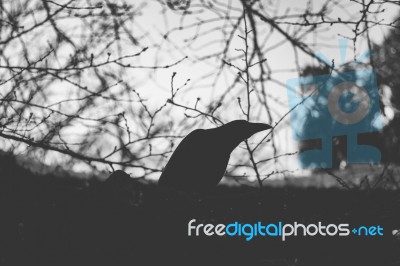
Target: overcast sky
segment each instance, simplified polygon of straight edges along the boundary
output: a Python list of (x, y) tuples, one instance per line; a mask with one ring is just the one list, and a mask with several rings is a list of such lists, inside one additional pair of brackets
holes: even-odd
[[(182, 16), (182, 12), (176, 11), (163, 7), (158, 2), (148, 2), (142, 16), (138, 18), (139, 24), (147, 26), (142, 27), (143, 33), (149, 34), (149, 45), (156, 39), (156, 43), (162, 43), (161, 49), (165, 50), (161, 57), (165, 63), (176, 60), (189, 55), (189, 59), (171, 69), (157, 71), (153, 79), (145, 83), (139, 88), (154, 106), (161, 103), (164, 99), (169, 97), (171, 72), (175, 71), (178, 73), (177, 80), (182, 82), (188, 78), (192, 80), (182, 95), (181, 101), (191, 105), (197, 97), (212, 99), (219, 92), (210, 89), (214, 77), (213, 75), (203, 78), (205, 74), (215, 71), (217, 60), (210, 60), (192, 63), (195, 59), (221, 50), (221, 43), (211, 42), (221, 39), (223, 35), (222, 30), (214, 30), (195, 41), (192, 46), (177, 50), (175, 45), (182, 47), (187, 39), (193, 38), (196, 31), (192, 28), (188, 30), (176, 30), (168, 37), (173, 40), (173, 44), (163, 41), (163, 33), (195, 22), (200, 20), (216, 18), (218, 13), (198, 7), (196, 0), (193, 0), (190, 9), (194, 14)], [(263, 45), (273, 47), (265, 55), (273, 72), (273, 77), (278, 82), (271, 82), (267, 84), (268, 92), (275, 100), (272, 124), (288, 111), (286, 88), (285, 84), (288, 79), (295, 78), (299, 75), (295, 70), (295, 56), (290, 43), (286, 41), (282, 43), (282, 35), (275, 31), (271, 33), (268, 28), (259, 25), (259, 33), (265, 35), (267, 42)], [(336, 66), (349, 62), (359, 57), (367, 51), (367, 44), (364, 38), (359, 38), (356, 44), (355, 55), (353, 41), (348, 40), (345, 56), (341, 53), (338, 41), (353, 36), (352, 28), (338, 24), (331, 26), (323, 27), (313, 34), (309, 34), (307, 40), (315, 44), (313, 49), (330, 60), (334, 59)], [(320, 10), (323, 1), (287, 1), (264, 1), (271, 15), (278, 16), (286, 14), (303, 14), (308, 7), (310, 12)], [(359, 16), (359, 6), (349, 1), (335, 1), (337, 4), (330, 14), (331, 19), (353, 20)], [(289, 116), (285, 121), (284, 129), (280, 130), (277, 136), (279, 145), (280, 153), (291, 152), (297, 150), (296, 142), (292, 140)], [(398, 9), (393, 5), (389, 5), (383, 13), (376, 16), (376, 20), (392, 21), (398, 14)], [(387, 31), (387, 27), (374, 27), (370, 32), (371, 39), (375, 42), (381, 44)], [(290, 156), (279, 159), (280, 163), (277, 167), (288, 167), (294, 169), (298, 169), (297, 156)], [(307, 55), (300, 53), (299, 65), (303, 66), (311, 64), (316, 65), (316, 60)], [(204, 32), (222, 26), (217, 22), (200, 28), (199, 32)], [(239, 36), (234, 36), (231, 47), (241, 48), (243, 43)], [(237, 110), (232, 110), (232, 120), (238, 116)], [(218, 84), (222, 88), (228, 85), (221, 79)], [(257, 121), (266, 122), (266, 117), (259, 117)], [(240, 9), (235, 0), (231, 4), (239, 9)], [(236, 53), (232, 49), (232, 54)], [(368, 59), (363, 61), (368, 63)]]
[[(137, 44), (133, 44), (125, 35), (117, 46), (108, 46), (107, 51), (111, 60), (119, 56), (136, 53), (147, 46), (148, 50), (139, 56), (124, 61), (137, 66), (165, 66), (180, 62), (172, 67), (152, 69), (128, 69), (122, 73), (112, 68), (111, 73), (123, 74), (117, 77), (139, 93), (151, 111), (156, 110), (171, 97), (171, 77), (173, 72), (177, 73), (174, 80), (175, 88), (182, 86), (175, 99), (180, 104), (193, 107), (199, 97), (197, 108), (206, 111), (210, 104), (224, 96), (223, 108), (214, 113), (224, 122), (245, 118), (237, 101), (237, 97), (245, 98), (244, 83), (240, 82), (227, 91), (237, 76), (237, 69), (225, 66), (220, 73), (222, 57), (213, 55), (223, 52), (227, 44), (226, 39), (230, 40), (225, 59), (240, 68), (244, 67), (240, 49), (244, 49), (243, 34), (244, 24), (241, 22), (234, 34), (230, 36), (236, 19), (242, 15), (241, 1), (216, 1), (192, 0), (186, 14), (181, 10), (174, 10), (168, 6), (164, 0), (152, 1), (130, 1), (137, 11), (133, 16), (133, 23), (127, 25), (127, 29), (137, 40)], [(345, 54), (339, 47), (339, 42), (347, 37), (352, 38), (354, 25), (337, 24), (320, 26), (315, 30), (308, 31), (309, 27), (298, 27), (289, 24), (293, 22), (304, 22), (299, 14), (319, 12), (324, 1), (288, 1), (268, 0), (262, 2), (265, 15), (272, 17), (289, 36), (297, 36), (303, 34), (301, 41), (310, 46), (314, 52), (322, 55), (329, 61), (334, 60), (336, 67), (358, 58), (367, 51), (367, 41), (360, 36), (355, 44), (347, 40)], [(301, 68), (307, 65), (318, 65), (317, 60), (297, 49), (297, 55), (292, 45), (283, 35), (263, 21), (256, 19), (257, 34), (271, 79), (264, 82), (271, 112), (272, 120), (261, 106), (252, 108), (250, 121), (274, 124), (288, 111), (286, 80), (298, 77), (297, 67)], [(140, 102), (115, 104), (103, 99), (97, 99), (96, 105), (84, 114), (95, 117), (126, 112), (128, 125), (134, 130), (138, 123), (136, 113), (140, 108)], [(173, 106), (155, 123), (164, 126), (176, 121), (177, 135), (185, 135), (189, 133), (189, 128), (179, 128), (179, 121), (188, 121), (197, 127), (207, 128), (216, 126), (204, 119), (186, 119), (185, 115), (195, 115), (189, 111)], [(353, 1), (328, 1), (326, 20), (358, 21), (361, 15), (359, 5)], [(298, 151), (297, 143), (293, 139), (288, 115), (275, 130), (275, 138), (278, 155)], [(66, 82), (58, 81), (44, 89), (47, 96), (46, 103), (50, 105), (66, 99), (82, 97), (81, 92)], [(27, 42), (35, 39), (35, 45), (29, 46), (29, 53), (34, 59), (36, 51), (43, 51), (56, 36), (48, 24), (49, 31), (33, 32), (25, 37)], [(271, 162), (261, 171), (265, 174), (286, 169), (295, 170), (299, 168), (297, 156), (284, 156), (279, 158), (276, 164)], [(66, 16), (58, 21), (58, 26), (66, 30), (77, 43), (85, 43), (81, 29), (87, 29), (87, 24), (77, 30), (76, 18)], [(86, 122), (72, 124), (62, 131), (70, 142), (77, 142), (80, 137), (95, 128)], [(398, 16), (399, 11), (396, 5), (388, 4), (381, 5), (385, 10), (369, 16), (370, 20), (382, 23), (389, 23)], [(106, 153), (116, 145), (113, 139), (99, 136), (92, 149)], [(385, 36), (388, 32), (388, 27), (377, 26), (370, 29), (370, 35), (373, 42), (382, 44)], [(4, 52), (10, 55), (11, 64), (25, 63), (22, 54), (17, 53), (18, 47), (9, 46)], [(73, 47), (64, 44), (63, 49), (57, 52), (58, 63), (62, 65), (63, 60), (68, 61)], [(272, 145), (267, 143), (258, 150), (258, 156), (260, 160), (272, 157)], [(62, 165), (63, 161), (58, 153), (43, 159), (45, 163)], [(84, 85), (94, 88), (99, 85), (87, 74), (83, 74), (80, 82)], [(243, 161), (243, 146), (234, 151), (231, 162)], [(65, 112), (74, 111), (73, 101), (55, 105)], [(107, 57), (106, 53), (97, 55), (98, 51), (91, 51), (89, 46), (89, 53), (95, 53), (94, 63), (104, 61)], [(122, 84), (116, 84), (107, 93), (126, 90)], [(73, 169), (78, 171), (90, 171), (84, 164), (77, 163)], [(164, 149), (169, 143), (154, 142), (154, 148)], [(266, 133), (260, 133), (250, 139), (252, 143), (263, 138)], [(35, 16), (28, 16), (24, 22), (26, 27), (35, 20)], [(83, 15), (87, 10), (74, 10)], [(107, 44), (100, 43), (97, 47), (105, 48)], [(155, 173), (151, 178), (157, 179), (160, 173)], [(134, 93), (126, 92), (130, 97), (135, 98)], [(257, 100), (254, 93), (252, 97), (253, 104)], [(102, 165), (100, 169), (108, 169), (108, 165)], [(136, 152), (139, 147), (129, 147)], [(35, 7), (35, 1), (31, 1), (31, 7)], [(292, 174), (303, 174), (300, 170)], [(49, 2), (54, 9), (58, 6)], [(124, 1), (114, 1), (120, 5)], [(108, 7), (102, 7), (109, 12)], [(140, 172), (134, 173), (140, 177)], [(115, 82), (110, 78), (108, 82)]]

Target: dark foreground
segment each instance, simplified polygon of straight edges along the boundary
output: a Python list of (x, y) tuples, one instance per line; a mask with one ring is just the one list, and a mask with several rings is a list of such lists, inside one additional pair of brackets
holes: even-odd
[[(33, 176), (30, 172), (2, 163), (0, 169), (0, 265), (137, 265), (325, 265), (380, 265), (400, 265), (400, 241), (392, 234), (392, 230), (400, 228), (400, 196), (398, 191), (349, 191), (334, 189), (266, 188), (261, 191), (244, 188), (218, 188), (211, 192), (203, 195), (163, 189), (154, 186), (141, 184), (120, 173), (105, 181), (82, 189), (82, 184), (76, 180)], [(384, 237), (361, 237), (357, 236), (341, 237), (290, 237), (283, 243), (279, 237), (257, 237), (248, 242), (242, 237), (187, 237), (188, 221), (196, 219), (198, 223), (226, 224), (238, 221), (244, 223), (266, 222), (303, 223), (349, 223), (351, 227), (361, 225), (381, 225), (384, 229)]]

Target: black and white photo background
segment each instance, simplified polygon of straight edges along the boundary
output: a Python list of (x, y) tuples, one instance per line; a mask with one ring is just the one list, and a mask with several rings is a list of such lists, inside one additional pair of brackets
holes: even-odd
[(398, 56), (400, 6), (398, 1), (356, 0), (325, 1), (189, 0), (116, 1), (106, 0), (0, 0), (0, 206), (5, 219), (1, 219), (0, 265), (156, 265), (161, 262), (221, 264), (246, 263), (257, 265), (395, 265), (399, 262), (400, 199), (399, 154), (400, 149)]

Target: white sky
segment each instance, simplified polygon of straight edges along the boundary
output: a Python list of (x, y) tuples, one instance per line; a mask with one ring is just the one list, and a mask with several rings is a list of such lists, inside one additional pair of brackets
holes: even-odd
[[(198, 108), (205, 108), (205, 104), (218, 98), (235, 78), (236, 70), (226, 69), (218, 80), (214, 89), (211, 87), (221, 62), (214, 59), (200, 60), (197, 59), (223, 49), (225, 43), (219, 42), (229, 28), (220, 22), (210, 23), (199, 28), (199, 32), (205, 34), (193, 41), (189, 47), (186, 40), (190, 40), (196, 35), (196, 26), (186, 30), (177, 29), (204, 20), (215, 19), (224, 14), (223, 5), (231, 4), (233, 8), (230, 17), (241, 16), (240, 0), (224, 1), (210, 1), (192, 0), (190, 10), (193, 14), (182, 16), (182, 12), (172, 10), (156, 1), (128, 1), (137, 6), (145, 5), (141, 12), (137, 16), (130, 30), (136, 37), (141, 36), (138, 48), (127, 42), (122, 48), (122, 54), (132, 54), (144, 47), (150, 48), (133, 62), (137, 65), (165, 65), (173, 63), (187, 56), (186, 60), (171, 68), (152, 70), (130, 70), (122, 77), (124, 81), (132, 85), (146, 101), (151, 110), (155, 110), (170, 97), (170, 85), (172, 72), (178, 72), (175, 81), (176, 87), (182, 84), (188, 79), (192, 80), (178, 94), (177, 101), (184, 105), (194, 106), (197, 97), (202, 98)], [(263, 46), (272, 49), (264, 54), (272, 73), (273, 81), (265, 82), (272, 110), (272, 121), (269, 121), (264, 111), (253, 110), (252, 121), (263, 122), (274, 124), (289, 110), (287, 103), (286, 80), (297, 77), (295, 55), (291, 44), (284, 40), (281, 34), (276, 31), (270, 32), (270, 27), (263, 22), (257, 22), (258, 33)], [(348, 40), (346, 56), (344, 62), (337, 42), (344, 37), (353, 37), (352, 28), (338, 24), (319, 28), (317, 32), (310, 33), (303, 41), (315, 44), (314, 51), (322, 54), (330, 60), (334, 58), (336, 66), (357, 58), (367, 50), (366, 39), (358, 38), (356, 45), (356, 54), (354, 55), (352, 42)], [(285, 14), (303, 14), (307, 8), (310, 12), (319, 10), (324, 1), (286, 0), (268, 0), (262, 1), (271, 16), (281, 16)], [(330, 1), (331, 11), (325, 19), (356, 20), (360, 15), (358, 5), (352, 1)], [(275, 139), (278, 146), (278, 154), (297, 151), (297, 143), (292, 139), (289, 115), (277, 129)], [(227, 94), (228, 106), (222, 113), (216, 112), (225, 122), (236, 119), (243, 119), (236, 100), (236, 90)], [(292, 170), (298, 169), (298, 161), (296, 156), (279, 157), (278, 164), (270, 166), (262, 171), (265, 173), (287, 169)], [(376, 21), (391, 22), (400, 12), (396, 5), (386, 4), (384, 12), (376, 14)], [(234, 49), (243, 48), (243, 42), (238, 36), (238, 31), (233, 37), (228, 53), (231, 58), (242, 55)], [(387, 31), (387, 27), (375, 27), (370, 30), (371, 40), (381, 44)], [(51, 99), (55, 101), (68, 97), (67, 90), (62, 89), (69, 84), (58, 84), (56, 89), (48, 91), (54, 94)], [(174, 108), (163, 122), (171, 120), (180, 121), (185, 117), (181, 108)], [(316, 60), (305, 54), (299, 52), (299, 66), (316, 64)], [(271, 155), (271, 146), (264, 146), (259, 154), (261, 160), (267, 158)], [(115, 113), (126, 111), (129, 106), (122, 104), (111, 111)], [(296, 31), (294, 27), (281, 25), (290, 35), (295, 35)], [(83, 133), (81, 125), (68, 129), (75, 134)], [(214, 3), (214, 8), (204, 9), (199, 3)], [(230, 158), (241, 156), (239, 147)], [(105, 106), (96, 114), (111, 112)], [(63, 27), (75, 27), (68, 19)], [(174, 29), (168, 37), (169, 42), (164, 39), (164, 34)], [(254, 141), (263, 137), (263, 132), (252, 138)], [(43, 43), (37, 46), (45, 46), (48, 39), (40, 38)], [(105, 140), (100, 146), (112, 145)], [(75, 170), (82, 170), (81, 165), (77, 165)], [(58, 161), (56, 155), (51, 161)], [(212, 124), (202, 124), (206, 128)], [(152, 178), (157, 178), (159, 174), (155, 174)], [(305, 174), (299, 171), (294, 174)], [(64, 53), (68, 56), (68, 48)], [(234, 63), (240, 65), (237, 59)], [(131, 127), (135, 126), (131, 120)], [(111, 56), (116, 56), (114, 51)], [(79, 37), (79, 31), (75, 35)], [(124, 1), (114, 1), (120, 3)], [(184, 134), (189, 132), (179, 132)]]
[[(153, 80), (140, 87), (140, 90), (155, 107), (169, 97), (170, 90), (169, 85), (172, 71), (178, 72), (177, 80), (182, 83), (189, 77), (192, 81), (200, 79), (203, 74), (215, 69), (216, 62), (199, 63), (193, 64), (188, 60), (175, 67), (165, 70), (158, 70)], [(356, 56), (354, 54), (352, 41), (348, 41), (346, 57), (342, 58), (339, 47), (339, 40), (345, 36), (352, 37), (351, 28), (338, 24), (326, 27), (316, 35), (312, 41), (317, 44), (314, 51), (322, 54), (330, 60), (334, 59), (337, 66), (357, 58), (367, 50), (367, 45), (365, 39), (359, 38), (356, 44)], [(160, 32), (165, 32), (170, 29), (190, 24), (194, 21), (214, 17), (213, 13), (205, 11), (199, 14), (186, 16), (182, 23), (181, 13), (167, 9), (166, 21), (161, 14), (161, 6), (156, 2), (149, 2), (144, 10), (143, 16), (138, 19), (139, 23), (147, 26), (143, 29), (155, 40), (161, 40)], [(295, 70), (294, 54), (290, 44), (286, 42), (265, 55), (271, 68), (278, 73), (274, 73), (273, 77), (284, 85), (287, 79), (298, 77), (295, 71), (278, 71), (282, 70)], [(312, 10), (318, 10), (324, 1), (287, 1), (264, 1), (267, 5), (275, 7), (276, 15), (287, 13), (304, 13), (307, 3), (311, 3)], [(180, 99), (183, 103), (193, 104), (197, 96), (203, 99), (212, 98), (217, 92), (206, 88), (210, 81), (206, 79), (198, 83), (189, 83), (189, 88)], [(164, 45), (170, 49), (168, 54), (163, 54), (164, 61), (169, 62), (179, 59), (188, 54), (189, 59), (213, 52), (221, 47), (211, 45), (203, 49), (195, 50), (188, 49), (176, 50), (174, 46)], [(282, 115), (288, 111), (286, 88), (276, 83), (268, 83), (267, 87), (270, 94), (284, 105), (278, 104), (274, 105), (276, 112), (273, 123), (277, 121)], [(292, 139), (288, 116), (278, 135), (279, 153), (293, 152), (297, 149), (297, 143)], [(359, 14), (359, 6), (349, 1), (338, 1), (339, 8), (333, 10), (330, 17), (335, 19), (339, 17), (343, 20), (352, 19)], [(297, 156), (288, 156), (280, 159), (277, 169), (289, 168), (298, 169)], [(383, 13), (377, 16), (377, 20), (391, 21), (400, 11), (393, 5), (389, 5)], [(375, 27), (370, 31), (371, 39), (377, 43), (381, 44), (388, 29), (384, 27)], [(179, 44), (184, 40), (193, 36), (193, 31), (177, 31), (169, 37), (174, 39), (175, 43)], [(221, 31), (215, 31), (195, 43), (200, 47), (200, 43), (206, 43), (220, 38)], [(267, 45), (273, 46), (282, 40), (282, 36), (275, 31), (270, 37)], [(300, 53), (300, 65), (315, 64), (315, 60), (304, 54)], [(242, 40), (235, 35), (231, 47), (241, 48), (243, 44)], [(260, 26), (257, 30), (262, 31), (264, 27)], [(220, 87), (227, 86), (222, 81)], [(196, 6), (196, 0), (191, 5)], [(258, 121), (264, 121), (261, 116)], [(265, 32), (269, 29), (265, 27)]]

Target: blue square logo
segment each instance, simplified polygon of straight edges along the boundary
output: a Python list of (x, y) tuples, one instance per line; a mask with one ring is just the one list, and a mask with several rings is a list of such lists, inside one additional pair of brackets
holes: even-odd
[(376, 132), (382, 129), (382, 123), (379, 108), (379, 97), (375, 72), (370, 69), (352, 71), (323, 75), (296, 78), (287, 81), (287, 87), (289, 108), (293, 109), (290, 114), (291, 124), (294, 139), (299, 141), (316, 140), (321, 140), (321, 149), (308, 150), (300, 153), (301, 167), (306, 168), (332, 168), (333, 162), (333, 146), (332, 141), (334, 137), (346, 136), (347, 142), (347, 163), (351, 164), (358, 163), (379, 163), (381, 159), (381, 152), (374, 146), (358, 144), (357, 138), (360, 133)]

